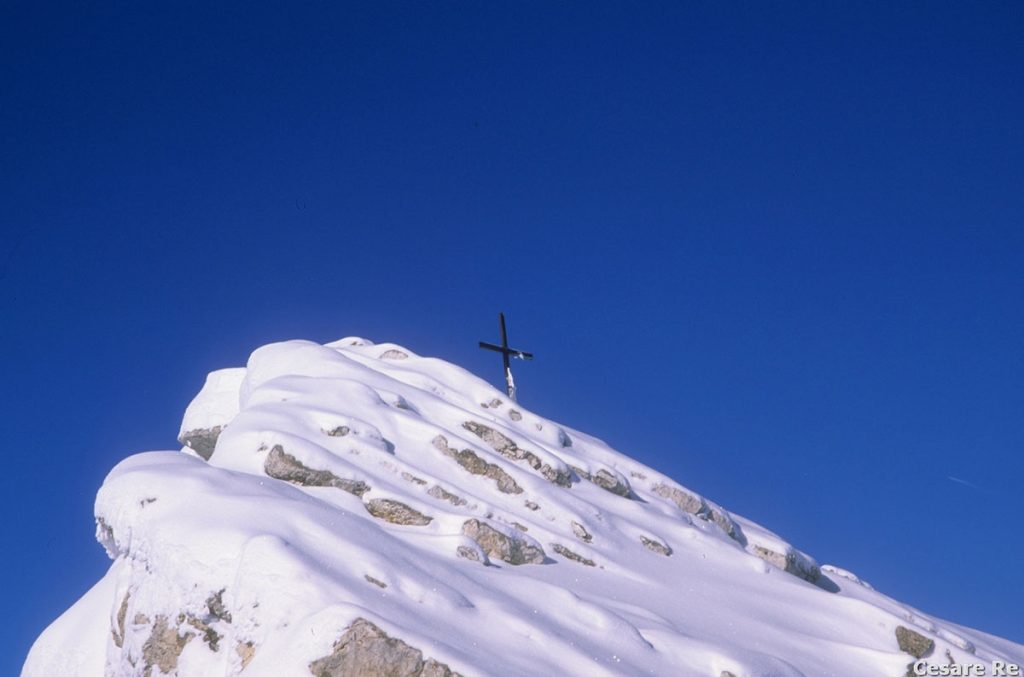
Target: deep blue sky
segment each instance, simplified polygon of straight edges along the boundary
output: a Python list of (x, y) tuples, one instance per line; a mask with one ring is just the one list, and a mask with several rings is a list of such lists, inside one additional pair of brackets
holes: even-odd
[(93, 537), (92, 501), (105, 474), (119, 459), (141, 450), (173, 448), (181, 414), (209, 370), (243, 364), (254, 347), (290, 337), (326, 341), (355, 333), (454, 361), (500, 384), (498, 359), (475, 348), (477, 339), (497, 339), (496, 313), (507, 312), (513, 343), (538, 354), (516, 374), (525, 406), (598, 436), (737, 512), (773, 529), (817, 558), (849, 569), (890, 595), (931, 613), (1023, 642), (1024, 306), (1024, 6), (1020, 3), (841, 3), (771, 4), (711, 2), (637, 6), (572, 3), (185, 5), (6, 3), (0, 13), (0, 291), (3, 425), (4, 603), (0, 673), (16, 674), (34, 636), (99, 578), (108, 561)]

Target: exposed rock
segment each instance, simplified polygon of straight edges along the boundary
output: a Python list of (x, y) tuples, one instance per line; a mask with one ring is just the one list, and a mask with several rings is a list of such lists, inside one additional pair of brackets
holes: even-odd
[(501, 407), (503, 403), (500, 399), (494, 398), (488, 402), (490, 408), (497, 408)]
[(545, 559), (545, 553), (539, 545), (534, 545), (522, 538), (507, 535), (476, 519), (470, 519), (463, 524), (462, 533), (475, 541), (488, 556), (496, 558), (513, 565), (530, 564), (542, 564)]
[(422, 526), (430, 523), (433, 518), (426, 515), (397, 500), (378, 498), (369, 500), (365, 505), (367, 510), (373, 516), (394, 524)]
[(275, 445), (267, 455), (264, 465), (264, 470), (268, 476), (303, 486), (336, 487), (360, 497), (371, 488), (362, 480), (353, 480), (341, 478), (328, 471), (311, 469), (300, 462), (294, 457), (284, 451), (282, 445)]
[(557, 485), (565, 487), (571, 486), (571, 474), (567, 468), (557, 468), (545, 463), (533, 452), (519, 448), (514, 441), (497, 431), (485, 425), (473, 421), (463, 422), (463, 427), (477, 436), (497, 452), (508, 458), (518, 461), (523, 460), (536, 470), (547, 480)]
[(136, 613), (133, 619), (133, 625), (150, 625), (150, 620), (148, 616), (142, 613)]
[(583, 541), (588, 543), (592, 541), (592, 535), (588, 532), (584, 526), (574, 521), (572, 523), (572, 528), (575, 535)]
[(461, 545), (457, 547), (456, 552), (457, 556), (472, 561), (479, 562), (483, 561), (486, 564), (486, 556), (482, 554), (480, 550), (466, 545)]
[(222, 589), (214, 593), (206, 600), (206, 605), (210, 616), (229, 623), (232, 621), (232, 616), (224, 604), (222, 596), (226, 589)]
[(653, 552), (666, 556), (670, 556), (672, 552), (671, 548), (665, 544), (663, 544), (658, 541), (641, 535), (640, 540), (645, 547)]
[(642, 480), (646, 479), (646, 475), (644, 473), (636, 471), (631, 471), (630, 474), (631, 477)]
[(341, 425), (329, 430), (322, 431), (327, 435), (333, 437), (343, 437), (349, 434), (351, 430), (349, 426)]
[(395, 349), (389, 349), (380, 355), (380, 359), (404, 360), (409, 358), (409, 355), (403, 351)]
[(438, 499), (447, 501), (455, 506), (460, 506), (468, 504), (466, 500), (453, 493), (449, 492), (438, 485), (435, 485), (428, 490), (428, 495)]
[(523, 505), (532, 511), (536, 511), (539, 510), (539, 506), (536, 502), (527, 500)]
[(820, 569), (816, 566), (809, 566), (793, 552), (783, 554), (759, 545), (753, 545), (752, 550), (755, 555), (784, 571), (812, 583), (817, 583), (821, 577)]
[(559, 544), (553, 544), (552, 547), (557, 553), (569, 559), (592, 567), (596, 566), (594, 561), (584, 557), (578, 554), (566, 547)]
[(469, 449), (458, 450), (448, 446), (446, 437), (439, 435), (433, 439), (433, 446), (447, 455), (451, 457), (470, 473), (487, 477), (495, 480), (499, 491), (509, 494), (517, 494), (522, 493), (522, 489), (511, 476), (495, 464), (490, 463), (482, 459)]
[(167, 616), (157, 615), (150, 635), (143, 645), (142, 652), (144, 663), (144, 677), (152, 677), (154, 666), (164, 673), (171, 674), (176, 670), (179, 655), (194, 635), (191, 631), (179, 635), (177, 627), (168, 626)]
[(253, 641), (237, 642), (235, 650), (241, 661), (241, 667), (243, 671), (251, 661), (255, 654), (256, 649)]
[(510, 409), (508, 414), (510, 419), (517, 422), (522, 420), (522, 414), (515, 409)]
[(357, 618), (335, 643), (331, 654), (309, 663), (310, 672), (316, 677), (348, 677), (354, 675), (361, 675), (385, 677), (456, 677), (457, 673), (452, 672), (448, 666), (431, 659), (424, 661), (422, 652), (399, 639), (390, 637), (377, 626), (363, 618)]
[(388, 587), (387, 584), (380, 580), (367, 574), (363, 576), (367, 581), (383, 589)]
[(131, 594), (129, 590), (125, 595), (122, 601), (117, 614), (117, 627), (111, 630), (114, 643), (118, 648), (122, 648), (125, 635), (125, 620), (128, 608), (128, 604)]
[(528, 527), (518, 522), (515, 521), (511, 522), (513, 527), (522, 532), (528, 532)]
[(408, 472), (404, 471), (401, 473), (401, 477), (406, 480), (422, 486), (427, 484), (427, 481), (415, 476)]
[(922, 658), (930, 653), (934, 647), (934, 641), (915, 631), (903, 626), (897, 626), (895, 632), (900, 650), (918, 659)]
[(633, 494), (627, 481), (623, 478), (619, 478), (614, 474), (605, 469), (601, 469), (590, 479), (594, 484), (614, 494), (628, 498)]
[(224, 426), (218, 425), (210, 428), (203, 428), (190, 430), (180, 434), (178, 438), (179, 443), (192, 449), (205, 460), (209, 460), (214, 451), (218, 437), (222, 431)]
[(204, 641), (214, 653), (219, 650), (219, 643), (222, 638), (222, 636), (204, 620), (189, 615), (186, 622), (200, 633)]
[(712, 508), (702, 497), (678, 487), (671, 487), (664, 484), (657, 484), (652, 487), (652, 491), (657, 495), (672, 501), (683, 511), (710, 520), (716, 524), (729, 536), (740, 543), (746, 543), (740, 528), (728, 514), (719, 509)]

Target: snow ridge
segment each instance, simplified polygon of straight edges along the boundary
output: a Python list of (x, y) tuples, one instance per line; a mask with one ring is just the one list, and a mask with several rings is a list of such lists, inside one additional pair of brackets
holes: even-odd
[(296, 340), (264, 346), (252, 354), (245, 368), (214, 371), (184, 414), (180, 451), (136, 454), (113, 468), (96, 497), (97, 537), (114, 561), (107, 575), (36, 640), (22, 675), (238, 675), (253, 676), (371, 674), (462, 675), (856, 675), (903, 674), (917, 653), (936, 663), (1024, 662), (1024, 647), (930, 617), (884, 596), (844, 569), (819, 564), (774, 534), (585, 434), (535, 415), (460, 367), (397, 346), (350, 338), (325, 345)]

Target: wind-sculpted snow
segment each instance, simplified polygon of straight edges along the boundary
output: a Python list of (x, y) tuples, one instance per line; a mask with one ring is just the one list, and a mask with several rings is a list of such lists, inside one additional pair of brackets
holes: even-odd
[(994, 659), (1024, 663), (1024, 647), (943, 622), (886, 598), (843, 568), (823, 566), (770, 532), (595, 439), (536, 415), (460, 368), (395, 345), (348, 339), (324, 346), (297, 340), (255, 350), (245, 368), (214, 372), (188, 409), (181, 427), (182, 450), (134, 455), (113, 468), (96, 497), (97, 536), (113, 560), (109, 574), (39, 637), (23, 669), (26, 677), (58, 675), (235, 675), (276, 677), (354, 674), (463, 675), (902, 675), (918, 653), (938, 663), (987, 663)]

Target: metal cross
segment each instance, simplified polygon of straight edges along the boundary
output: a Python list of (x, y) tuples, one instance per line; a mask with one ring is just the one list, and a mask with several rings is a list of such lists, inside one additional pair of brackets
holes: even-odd
[(504, 313), (499, 313), (500, 326), (501, 332), (501, 346), (481, 341), (478, 345), (482, 348), (502, 353), (504, 370), (506, 380), (508, 396), (514, 401), (516, 400), (516, 389), (512, 375), (510, 365), (510, 357), (521, 359), (532, 359), (534, 354), (510, 348), (508, 344), (506, 327)]

